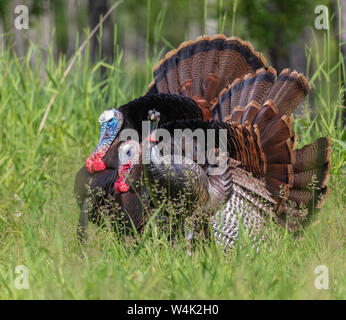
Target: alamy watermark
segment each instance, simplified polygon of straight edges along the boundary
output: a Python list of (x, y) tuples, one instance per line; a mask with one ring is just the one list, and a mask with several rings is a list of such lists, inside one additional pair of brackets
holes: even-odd
[(27, 6), (25, 5), (17, 5), (14, 10), (14, 12), (17, 16), (15, 17), (14, 24), (15, 28), (18, 30), (27, 29), (25, 30), (29, 29), (29, 10)]
[(315, 18), (314, 25), (314, 27), (318, 30), (327, 30), (329, 27), (328, 11), (328, 7), (324, 5), (319, 5), (315, 7), (314, 13), (319, 15)]
[(26, 266), (22, 265), (17, 265), (14, 270), (15, 274), (19, 274), (18, 275), (15, 279), (14, 284), (15, 288), (19, 290), (28, 289), (29, 289), (29, 270)]
[[(226, 171), (228, 162), (227, 141), (227, 129), (221, 129), (217, 130), (213, 129), (208, 129), (205, 131), (201, 129), (197, 129), (193, 131), (190, 129), (174, 129), (173, 137), (168, 130), (161, 128), (154, 130), (155, 140), (155, 156), (153, 156), (153, 151), (148, 143), (144, 139), (144, 143), (140, 144), (138, 132), (134, 129), (129, 128), (121, 131), (118, 139), (125, 142), (130, 140), (139, 145), (135, 148), (142, 151), (141, 164), (159, 163), (165, 157), (165, 164), (179, 164), (188, 163), (187, 159), (192, 159), (198, 164), (203, 165), (207, 163), (210, 165), (209, 175), (221, 175)], [(142, 137), (149, 137), (150, 125), (150, 121), (142, 121)], [(119, 158), (126, 158), (126, 155), (119, 155)], [(128, 152), (128, 149), (124, 148), (124, 152)], [(172, 150), (172, 141), (174, 146), (174, 150)], [(217, 146), (215, 141), (219, 141)], [(135, 159), (139, 161), (139, 157)]]
[(329, 289), (329, 271), (327, 266), (323, 265), (319, 265), (314, 269), (314, 273), (318, 275), (317, 276), (315, 279), (314, 284), (315, 288), (319, 290), (324, 289)]

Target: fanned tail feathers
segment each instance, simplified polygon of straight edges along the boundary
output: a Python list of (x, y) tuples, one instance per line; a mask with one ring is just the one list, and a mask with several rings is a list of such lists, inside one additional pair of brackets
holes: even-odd
[[(297, 221), (301, 222), (307, 217), (298, 209), (292, 210), (292, 202), (295, 207), (306, 207), (310, 213), (318, 205), (318, 201), (327, 191), (326, 184), (329, 178), (331, 146), (329, 138), (320, 138), (313, 143), (298, 150), (295, 149), (297, 138), (292, 128), (292, 113), (305, 98), (311, 88), (308, 81), (303, 75), (285, 68), (277, 78), (275, 69), (270, 68), (266, 69), (261, 68), (254, 74), (249, 74), (237, 79), (220, 93), (220, 113), (224, 121), (236, 125), (240, 125), (249, 132), (255, 138), (259, 152), (250, 154), (259, 159), (262, 169), (260, 173), (251, 167), (244, 167), (256, 175), (264, 177), (268, 188), (273, 195), (277, 203), (276, 211), (280, 221), (289, 221), (289, 230), (295, 230), (298, 226)], [(296, 219), (287, 219), (288, 215)], [(249, 161), (242, 161), (243, 165)]]
[(220, 91), (234, 80), (247, 74), (256, 72), (256, 70), (265, 66), (265, 59), (261, 54), (255, 51), (250, 43), (241, 40), (237, 38), (227, 38), (223, 35), (216, 35), (214, 36), (202, 36), (193, 41), (187, 41), (181, 44), (178, 48), (167, 53), (165, 57), (154, 68), (154, 82), (149, 85), (149, 92), (152, 92), (156, 87), (157, 92), (176, 94), (187, 96), (195, 100), (202, 110), (204, 115), (204, 120), (214, 119), (212, 111), (218, 103)]
[(241, 163), (240, 167), (258, 178), (264, 178), (267, 188), (274, 197), (276, 216), (279, 222), (287, 224), (290, 230), (296, 230), (298, 226), (307, 217), (297, 208), (305, 205), (310, 213), (323, 202), (317, 201), (326, 193), (330, 167), (331, 144), (329, 138), (320, 138), (310, 145), (296, 150), (297, 138), (292, 128), (293, 112), (305, 98), (311, 88), (306, 77), (294, 70), (284, 69), (278, 76), (275, 69), (266, 66), (265, 58), (248, 43), (236, 38), (227, 38), (223, 35), (202, 36), (193, 41), (184, 42), (176, 49), (169, 52), (154, 68), (154, 80), (149, 87), (149, 93), (166, 93), (186, 96), (192, 98), (202, 110), (204, 122), (212, 119), (222, 122), (216, 127), (228, 129), (228, 146), (230, 150), (230, 156)]
[[(282, 224), (287, 225), (289, 230), (293, 231), (297, 229), (301, 226), (304, 226), (311, 222), (316, 209), (322, 208), (326, 196), (328, 193), (328, 189), (327, 185), (330, 175), (329, 173), (331, 165), (330, 161), (331, 155), (331, 140), (327, 137), (322, 137), (296, 151), (296, 160), (293, 166), (294, 178), (292, 187), (289, 191), (288, 199), (283, 214), (278, 217), (278, 221)], [(304, 214), (304, 208), (307, 214)]]

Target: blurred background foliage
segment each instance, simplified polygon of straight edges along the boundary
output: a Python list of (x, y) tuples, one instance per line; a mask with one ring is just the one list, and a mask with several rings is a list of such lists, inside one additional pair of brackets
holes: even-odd
[[(331, 63), (339, 60), (339, 54), (346, 56), (346, 0), (177, 0), (173, 1), (163, 0), (126, 0), (115, 10), (102, 28), (102, 34), (92, 38), (90, 45), (90, 61), (94, 63), (102, 59), (109, 63), (113, 61), (116, 55), (123, 52), (122, 63), (125, 70), (135, 70), (139, 74), (144, 74), (149, 57), (158, 61), (168, 49), (172, 49), (185, 40), (193, 39), (202, 34), (224, 33), (228, 36), (238, 36), (251, 42), (257, 50), (262, 51), (271, 65), (280, 71), (289, 66), (305, 73), (310, 72), (310, 76), (318, 66), (309, 64), (307, 57), (307, 49), (313, 45), (318, 45), (320, 38), (326, 35), (326, 30), (318, 30), (314, 28), (314, 22), (317, 15), (314, 11), (316, 6), (323, 4), (329, 8), (330, 28), (328, 32), (329, 42), (332, 46)], [(62, 57), (70, 58), (75, 52), (90, 30), (99, 22), (100, 18), (116, 0), (0, 0), (0, 45), (11, 47), (18, 56), (25, 56), (32, 41), (43, 49), (41, 54), (52, 50), (56, 60)], [(15, 30), (13, 23), (15, 16), (14, 7), (20, 4), (27, 5), (30, 13), (29, 30)], [(143, 81), (150, 81), (151, 75), (145, 75)], [(32, 58), (34, 64), (35, 60), (34, 54)]]

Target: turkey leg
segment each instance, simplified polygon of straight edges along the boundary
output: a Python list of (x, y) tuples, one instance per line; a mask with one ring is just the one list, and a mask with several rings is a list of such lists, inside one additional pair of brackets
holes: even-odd
[(80, 243), (87, 239), (87, 232), (89, 216), (88, 205), (88, 198), (86, 198), (83, 203), (82, 209), (81, 212), (78, 223), (77, 232), (77, 236), (78, 240)]

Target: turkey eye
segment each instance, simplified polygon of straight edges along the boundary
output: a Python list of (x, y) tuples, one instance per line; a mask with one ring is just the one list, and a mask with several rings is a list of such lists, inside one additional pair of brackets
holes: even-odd
[(138, 163), (140, 155), (140, 146), (137, 146), (138, 143), (136, 141), (132, 141), (130, 142), (126, 142), (120, 145), (119, 148), (118, 152), (119, 162), (120, 164), (125, 165), (129, 163), (134, 164)]
[(128, 146), (124, 149), (123, 153), (126, 158), (128, 158), (132, 157), (133, 153), (132, 146)]

